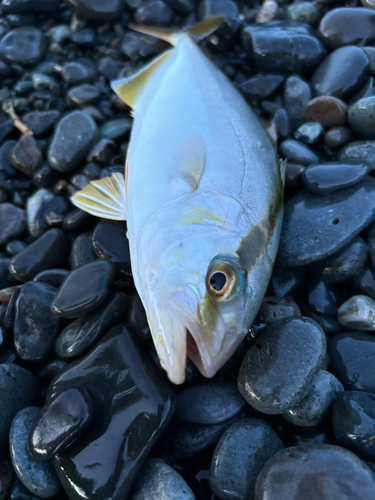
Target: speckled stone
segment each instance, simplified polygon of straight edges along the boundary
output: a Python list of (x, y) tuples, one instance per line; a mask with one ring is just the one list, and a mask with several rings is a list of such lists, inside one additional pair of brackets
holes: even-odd
[(342, 325), (348, 329), (375, 331), (375, 303), (371, 298), (364, 295), (355, 295), (343, 303), (338, 310), (338, 319), (341, 325)]
[[(359, 100), (352, 105), (349, 109), (348, 114), (348, 120), (353, 130), (365, 138), (374, 139), (375, 137), (375, 96), (371, 96)], [(375, 18), (375, 11), (374, 13), (374, 20)]]
[(355, 141), (351, 142), (345, 146), (339, 151), (338, 158), (339, 160), (354, 159), (360, 161), (364, 161), (369, 164), (369, 165), (373, 171), (375, 168), (375, 141), (368, 140), (364, 141)]

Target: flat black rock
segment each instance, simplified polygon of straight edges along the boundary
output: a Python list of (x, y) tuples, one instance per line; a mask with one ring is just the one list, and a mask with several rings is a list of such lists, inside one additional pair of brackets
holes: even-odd
[(56, 288), (59, 288), (69, 273), (69, 271), (65, 269), (49, 269), (39, 273), (33, 280), (33, 281), (46, 283)]
[(71, 253), (70, 257), (72, 269), (91, 263), (97, 260), (97, 256), (94, 251), (92, 243), (92, 233), (82, 233), (76, 237), (72, 244)]
[(103, 219), (97, 225), (93, 233), (92, 240), (93, 247), (96, 253), (101, 259), (105, 259), (117, 263), (117, 267), (125, 277), (131, 275), (131, 269), (129, 243), (127, 236), (127, 231), (126, 224), (121, 222), (115, 222)]
[(370, 171), (370, 167), (364, 162), (358, 162), (353, 160), (339, 161), (326, 163), (310, 166), (309, 168), (305, 169), (301, 176), (304, 185), (310, 192), (320, 194), (328, 194), (355, 184), (362, 180)]
[(57, 335), (60, 323), (60, 319), (53, 314), (50, 309), (52, 301), (56, 293), (56, 288), (48, 284), (41, 282), (28, 282), (22, 288), (18, 296), (16, 304), (16, 312), (14, 326), (14, 341), (17, 353), (22, 359), (30, 361), (38, 361), (42, 359), (47, 355), (53, 344)]
[(48, 389), (46, 399), (47, 403), (56, 395), (72, 387), (80, 388), (84, 387), (90, 395), (93, 403), (93, 420), (95, 424), (87, 429), (76, 441), (54, 458), (55, 466), (64, 488), (72, 500), (112, 498), (114, 500), (123, 500), (127, 496), (137, 472), (166, 425), (175, 408), (173, 394), (163, 372), (159, 370), (134, 335), (130, 335), (124, 327), (119, 325), (110, 331), (92, 351), (79, 361), (71, 363), (68, 368), (55, 378)]
[(18, 64), (22, 66), (32, 67), (44, 56), (48, 48), (47, 37), (39, 30), (33, 27), (19, 27), (6, 34), (0, 41), (0, 57), (4, 59), (8, 62)]
[(367, 176), (359, 183), (351, 187), (323, 196), (318, 196), (306, 191), (301, 191), (286, 203), (281, 237), (278, 258), (282, 264), (292, 266), (309, 264), (329, 256), (341, 249), (375, 218), (375, 180)]
[(115, 267), (112, 263), (102, 260), (85, 265), (72, 271), (63, 282), (56, 295), (51, 306), (51, 310), (58, 316), (69, 318), (75, 318), (88, 313), (95, 309), (104, 302), (108, 295), (110, 285), (114, 277), (115, 271)]
[(0, 203), (0, 246), (5, 244), (12, 239), (15, 239), (23, 235), (26, 229), (26, 216), (25, 211), (9, 203)]

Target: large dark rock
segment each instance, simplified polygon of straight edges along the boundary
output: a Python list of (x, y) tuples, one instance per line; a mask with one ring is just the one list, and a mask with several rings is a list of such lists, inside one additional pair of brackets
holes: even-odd
[(0, 57), (11, 63), (18, 64), (22, 66), (32, 67), (43, 58), (48, 48), (47, 37), (40, 31), (33, 27), (19, 27), (6, 34), (0, 41)]

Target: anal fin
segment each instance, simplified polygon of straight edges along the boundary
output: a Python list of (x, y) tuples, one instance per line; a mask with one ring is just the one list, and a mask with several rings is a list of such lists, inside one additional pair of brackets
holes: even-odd
[(72, 203), (78, 208), (95, 216), (107, 219), (118, 220), (126, 220), (126, 193), (124, 176), (119, 173), (115, 173), (108, 177), (97, 181), (93, 181), (84, 188), (75, 194), (71, 199)]

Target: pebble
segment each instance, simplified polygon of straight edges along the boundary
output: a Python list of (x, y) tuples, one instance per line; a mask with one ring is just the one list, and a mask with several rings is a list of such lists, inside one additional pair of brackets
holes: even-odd
[(303, 124), (296, 130), (294, 135), (296, 139), (300, 140), (307, 144), (312, 144), (317, 142), (321, 139), (324, 134), (324, 130), (320, 123), (316, 122), (309, 122)]
[(42, 153), (33, 137), (29, 135), (23, 135), (20, 140), (16, 143), (14, 147), (10, 152), (10, 157), (13, 165), (22, 172), (27, 175), (33, 175), (39, 167), (42, 161), (43, 157)]
[(47, 189), (42, 188), (35, 191), (27, 200), (26, 207), (27, 205), (27, 222), (29, 231), (32, 236), (36, 237), (40, 236), (42, 232), (39, 224), (38, 217), (39, 212), (42, 206), (53, 198), (53, 194)]
[(72, 269), (94, 262), (97, 258), (93, 248), (92, 241), (92, 233), (81, 233), (73, 242), (71, 252), (71, 257), (70, 255)]
[(30, 453), (28, 445), (28, 436), (34, 422), (40, 414), (40, 408), (34, 406), (30, 406), (18, 412), (13, 421), (10, 431), (9, 440), (10, 452), (13, 465), (18, 477), (25, 486), (34, 494), (44, 497), (52, 497), (60, 490), (60, 484), (51, 462), (36, 460)]
[(368, 253), (366, 243), (360, 236), (356, 236), (354, 239), (340, 250), (332, 255), (326, 258), (309, 265), (308, 269), (312, 276), (313, 276), (329, 285), (334, 285), (348, 280), (359, 273), (366, 263)]
[(104, 302), (109, 293), (109, 289), (115, 274), (115, 265), (105, 260), (100, 260), (80, 267), (73, 270), (67, 277), (57, 292), (51, 306), (52, 312), (58, 316), (66, 318), (76, 318), (92, 311)]
[(339, 396), (335, 399), (332, 410), (333, 429), (335, 437), (340, 445), (348, 449), (361, 456), (368, 457), (375, 457), (375, 445), (373, 437), (375, 430), (375, 395), (367, 392), (353, 391), (347, 391), (338, 395)]
[(71, 85), (77, 85), (89, 82), (94, 81), (97, 76), (97, 73), (94, 67), (88, 64), (84, 64), (78, 61), (69, 61), (64, 64), (61, 71), (61, 75), (64, 80)]
[(298, 288), (305, 279), (305, 270), (301, 267), (294, 267), (284, 266), (278, 262), (276, 262), (270, 282), (274, 293), (276, 296), (283, 297), (290, 295)]
[(59, 229), (49, 229), (42, 236), (11, 259), (9, 268), (12, 275), (19, 281), (25, 282), (32, 280), (36, 275), (45, 270), (57, 267), (65, 261), (68, 248), (68, 240), (64, 233)]
[(283, 444), (276, 432), (267, 423), (255, 418), (246, 418), (236, 422), (227, 429), (220, 439), (215, 449), (210, 468), (209, 481), (212, 492), (223, 500), (248, 499), (254, 499), (255, 485), (258, 474), (266, 463), (275, 453), (284, 448)]
[(79, 18), (91, 21), (98, 21), (103, 22), (117, 20), (120, 14), (123, 4), (123, 0), (105, 0), (105, 3), (101, 0), (65, 0), (65, 2), (71, 10), (77, 14)]
[(340, 381), (330, 373), (324, 370), (320, 370), (317, 375), (310, 390), (303, 400), (299, 402), (296, 406), (283, 413), (283, 417), (288, 421), (295, 425), (305, 427), (312, 427), (318, 425), (325, 419), (332, 404), (338, 393), (345, 391)]
[(0, 203), (0, 246), (5, 245), (9, 241), (13, 239), (21, 237), (24, 233), (26, 229), (26, 216), (25, 211), (9, 203)]
[(263, 24), (252, 24), (245, 26), (242, 33), (244, 48), (247, 53), (253, 57), (258, 70), (267, 72), (294, 73), (304, 73), (312, 70), (324, 59), (326, 52), (322, 44), (315, 36), (313, 31), (309, 26), (291, 22), (292, 21), (273, 21)]
[(319, 13), (314, 3), (306, 1), (300, 1), (302, 2), (293, 3), (288, 6), (287, 10), (287, 14), (289, 18), (293, 21), (300, 23), (304, 23), (314, 25), (319, 21)]
[(345, 7), (331, 10), (321, 20), (318, 31), (319, 35), (325, 46), (331, 49), (335, 49), (343, 46), (354, 45), (363, 46), (367, 44), (371, 44), (375, 42), (375, 14), (374, 10), (362, 8), (355, 8)]
[(18, 283), (11, 274), (10, 275), (9, 268), (10, 260), (6, 258), (0, 258), (0, 290), (10, 287), (14, 285), (19, 284)]
[(317, 444), (306, 444), (280, 450), (270, 459), (260, 473), (256, 482), (255, 500), (303, 500), (307, 499), (326, 500), (362, 500), (366, 498), (372, 498), (375, 494), (375, 477), (369, 466), (350, 451), (335, 445)]
[(71, 388), (59, 394), (43, 408), (33, 425), (29, 435), (29, 449), (31, 453), (36, 459), (43, 460), (48, 460), (74, 442), (86, 429), (91, 422), (92, 416), (92, 402), (89, 394), (85, 388)]
[(283, 227), (281, 237), (278, 257), (281, 263), (292, 266), (309, 264), (329, 256), (342, 248), (373, 220), (375, 215), (375, 185), (372, 179), (368, 176), (359, 183), (351, 187), (320, 197), (306, 191), (302, 191), (286, 202), (285, 207)]
[(272, 414), (281, 414), (301, 401), (309, 391), (316, 375), (323, 364), (326, 352), (326, 342), (324, 333), (318, 324), (308, 318), (290, 317), (270, 323), (257, 340), (256, 344), (250, 348), (243, 360), (238, 377), (238, 387), (241, 394), (253, 408), (263, 413)]
[(89, 221), (90, 217), (88, 213), (81, 210), (77, 208), (75, 208), (66, 215), (62, 224), (62, 229), (65, 231), (73, 231), (78, 229), (82, 229), (82, 227), (85, 223)]
[(311, 80), (311, 84), (313, 91), (316, 96), (332, 96), (342, 99), (361, 87), (365, 81), (368, 73), (369, 63), (368, 58), (361, 48), (353, 46), (346, 46), (336, 50), (326, 57), (314, 73)]
[(340, 333), (328, 341), (328, 351), (331, 369), (332, 373), (341, 381), (346, 390), (358, 390), (371, 392), (375, 392), (375, 367), (373, 361), (373, 357), (375, 354), (375, 339), (373, 333), (353, 332), (348, 333)]
[(372, 298), (375, 302), (375, 274), (372, 268), (364, 267), (353, 277), (352, 281), (353, 291), (359, 294), (364, 294)]
[(60, 117), (60, 112), (57, 110), (48, 110), (46, 111), (33, 111), (26, 114), (22, 117), (22, 122), (33, 132), (34, 136), (39, 137), (43, 137), (53, 130), (53, 128), (57, 122)]
[(73, 387), (86, 389), (92, 398), (95, 425), (90, 427), (60, 455), (55, 456), (53, 460), (60, 480), (70, 500), (81, 500), (82, 496), (93, 499), (97, 497), (97, 492), (100, 487), (100, 497), (122, 500), (127, 496), (137, 473), (151, 449), (164, 429), (174, 409), (173, 392), (161, 373), (135, 336), (130, 335), (124, 327), (118, 325), (112, 329), (92, 351), (78, 361), (70, 365), (54, 379), (47, 392), (46, 399), (47, 403), (58, 394)]
[(28, 406), (35, 403), (39, 395), (38, 380), (26, 369), (20, 366), (13, 364), (0, 364), (0, 400), (7, 403), (0, 406), (0, 446), (2, 450), (8, 442), (9, 436), (9, 430), (13, 419), (19, 411)]
[(308, 283), (306, 288), (307, 296), (307, 304), (310, 309), (315, 313), (333, 317), (337, 317), (337, 304), (339, 300), (338, 296), (338, 292), (334, 289), (329, 287), (322, 281), (314, 279)]
[(96, 226), (92, 236), (92, 245), (96, 254), (102, 259), (106, 259), (116, 263), (117, 270), (121, 273), (122, 277), (126, 280), (131, 276), (131, 269), (129, 243), (127, 236), (127, 230), (126, 223), (102, 219)]
[(324, 127), (334, 127), (345, 124), (347, 119), (348, 107), (343, 101), (335, 97), (324, 95), (325, 96), (320, 96), (313, 99), (307, 103), (303, 111), (303, 121), (308, 122), (318, 122)]
[[(348, 116), (348, 120), (352, 129), (365, 138), (373, 139), (375, 138), (375, 134), (374, 130), (375, 126), (375, 96), (371, 96), (359, 100), (352, 105), (349, 109)], [(375, 17), (375, 10), (374, 15)]]
[(71, 104), (75, 104), (79, 106), (79, 107), (83, 107), (99, 98), (100, 94), (99, 90), (93, 85), (85, 83), (81, 85), (74, 87), (68, 91), (67, 96), (68, 99)]
[(129, 305), (127, 314), (126, 319), (126, 323), (134, 332), (135, 330), (142, 340), (146, 341), (151, 339), (151, 335), (144, 307), (140, 298), (138, 294), (134, 292), (129, 298)]
[[(305, 107), (311, 99), (311, 90), (309, 84), (298, 76), (296, 75), (292, 75), (287, 78), (284, 87), (284, 97), (285, 107), (288, 117), (288, 119), (291, 129), (294, 130), (302, 124), (302, 118)], [(315, 122), (319, 120), (311, 120)]]
[(88, 152), (95, 143), (97, 136), (97, 126), (91, 117), (82, 111), (73, 111), (62, 118), (57, 125), (48, 153), (48, 159), (52, 167), (61, 172), (69, 172), (75, 169), (85, 157)]
[(142, 24), (158, 24), (162, 25), (170, 23), (173, 17), (173, 13), (169, 6), (161, 0), (149, 0), (145, 2), (142, 2), (135, 12), (134, 16), (137, 23)]
[(69, 271), (65, 269), (60, 269), (50, 269), (43, 271), (36, 275), (33, 281), (47, 283), (53, 287), (58, 288), (62, 283), (69, 273)]
[(122, 119), (118, 119), (110, 120), (105, 123), (100, 127), (99, 131), (101, 137), (106, 139), (113, 140), (117, 139), (123, 136), (130, 131), (132, 124), (132, 120), (129, 118), (124, 118)]
[[(85, 354), (90, 348), (96, 344), (107, 331), (118, 323), (126, 311), (128, 304), (128, 298), (123, 292), (118, 291), (111, 293), (107, 300), (99, 307), (87, 315), (81, 316), (65, 327), (56, 340), (55, 346), (55, 350), (58, 355), (63, 358), (69, 358)], [(139, 325), (135, 325), (136, 332)]]
[(348, 329), (363, 330), (375, 331), (375, 302), (370, 298), (364, 295), (356, 295), (353, 296), (342, 304), (338, 311), (338, 320), (340, 324)]
[(6, 34), (0, 41), (0, 57), (4, 59), (7, 62), (17, 64), (22, 66), (31, 67), (38, 63), (46, 53), (48, 45), (46, 36), (39, 30), (33, 27), (19, 27)]
[(302, 181), (304, 185), (310, 192), (320, 194), (329, 194), (336, 191), (356, 184), (362, 180), (370, 171), (370, 167), (364, 162), (349, 160), (341, 160), (343, 161), (330, 162), (314, 165), (307, 168), (301, 175)]
[(140, 476), (131, 495), (130, 500), (149, 500), (150, 498), (168, 500), (195, 500), (195, 496), (193, 492), (176, 470), (167, 464), (162, 459), (156, 458), (152, 458), (147, 460), (141, 470)]
[(199, 424), (217, 424), (228, 420), (232, 418), (241, 411), (246, 403), (239, 393), (235, 384), (229, 381), (214, 381), (212, 382), (205, 382), (185, 389), (178, 394), (177, 401), (176, 416), (181, 420), (185, 422)]
[(250, 99), (256, 102), (260, 101), (266, 98), (270, 98), (274, 96), (278, 91), (281, 87), (285, 79), (283, 75), (272, 74), (265, 75), (253, 77), (243, 82), (240, 86), (244, 93), (250, 97)]
[(11, 488), (9, 500), (39, 500), (42, 498), (39, 496), (35, 495), (23, 485), (23, 484), (17, 477), (15, 481), (13, 483)]
[(301, 316), (301, 311), (298, 305), (294, 301), (291, 297), (265, 296), (261, 306), (260, 311), (263, 315), (265, 323), (269, 323), (281, 319), (292, 316)]
[(337, 126), (339, 127), (334, 127), (329, 130), (325, 133), (324, 140), (325, 145), (329, 148), (338, 148), (343, 146), (352, 140), (352, 132), (347, 127), (341, 126)]
[(316, 153), (307, 146), (300, 142), (292, 139), (288, 139), (281, 143), (280, 148), (282, 155), (287, 158), (287, 159), (300, 165), (308, 165), (319, 162), (319, 158)]
[(366, 162), (370, 167), (373, 171), (375, 168), (375, 141), (355, 141), (349, 143), (340, 150), (338, 156), (338, 160), (357, 160), (362, 162)]

